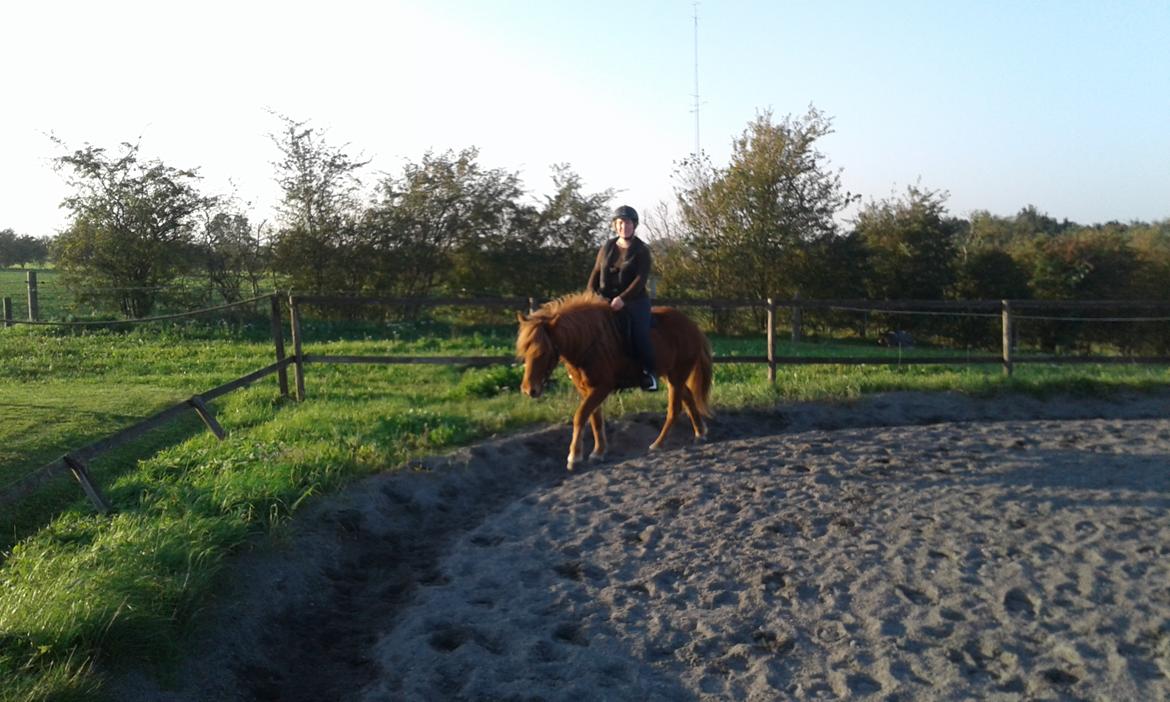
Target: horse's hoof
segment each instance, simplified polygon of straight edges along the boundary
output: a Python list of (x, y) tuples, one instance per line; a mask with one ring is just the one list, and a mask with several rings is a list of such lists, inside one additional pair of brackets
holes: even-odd
[(592, 462), (597, 462), (604, 461), (606, 457), (606, 452), (599, 452), (601, 453), (594, 452), (589, 455), (589, 460)]
[(658, 442), (656, 442), (651, 444), (648, 448), (651, 451), (656, 451), (660, 449), (662, 445)]
[(584, 462), (582, 458), (571, 457), (567, 460), (566, 467), (567, 471), (573, 471), (576, 466)]
[(694, 444), (702, 444), (707, 442), (707, 437), (705, 433), (703, 434), (699, 434), (694, 437)]

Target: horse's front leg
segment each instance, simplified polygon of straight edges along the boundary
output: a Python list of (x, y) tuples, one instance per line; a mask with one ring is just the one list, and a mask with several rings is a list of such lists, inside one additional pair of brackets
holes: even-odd
[(681, 406), (681, 399), (675, 385), (672, 381), (668, 380), (668, 401), (666, 419), (660, 433), (656, 439), (648, 448), (653, 451), (660, 448), (664, 442), (673, 424)]
[(590, 460), (599, 460), (605, 457), (607, 449), (607, 437), (602, 408), (599, 405), (590, 416), (590, 422), (593, 433), (594, 441), (594, 448), (590, 455)]
[(574, 414), (573, 421), (573, 429), (571, 443), (567, 461), (567, 469), (572, 470), (576, 464), (583, 460), (581, 456), (581, 430), (586, 420), (590, 418), (594, 412), (601, 404), (607, 395), (608, 391), (591, 390), (582, 400)]

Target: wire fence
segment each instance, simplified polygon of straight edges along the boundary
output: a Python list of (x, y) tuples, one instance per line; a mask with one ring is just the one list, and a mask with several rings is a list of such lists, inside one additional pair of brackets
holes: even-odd
[[(54, 269), (22, 270), (16, 269), (0, 269), (0, 300), (8, 300), (12, 318), (29, 321), (70, 321), (84, 319), (114, 319), (124, 317), (120, 299), (139, 293), (149, 295), (153, 311), (157, 314), (183, 313), (193, 308), (210, 307), (240, 301), (242, 295), (234, 291), (225, 296), (223, 289), (207, 278), (182, 278), (173, 283), (151, 286), (88, 286), (81, 288), (69, 285), (65, 274)], [(252, 297), (277, 292), (273, 280), (265, 279), (243, 281), (240, 290), (248, 291)]]

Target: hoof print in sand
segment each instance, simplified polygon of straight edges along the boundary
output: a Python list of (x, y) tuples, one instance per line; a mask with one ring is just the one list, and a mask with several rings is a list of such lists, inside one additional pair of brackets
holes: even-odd
[(1024, 591), (1019, 588), (1013, 588), (1004, 595), (1003, 604), (1006, 611), (1011, 614), (1031, 619), (1036, 615), (1036, 608), (1035, 604), (1032, 600)]
[(477, 546), (484, 547), (493, 547), (499, 545), (504, 541), (504, 537), (498, 535), (488, 534), (478, 534), (470, 538), (471, 543)]
[(909, 603), (917, 605), (926, 605), (931, 603), (931, 598), (925, 593), (917, 589), (902, 585), (897, 585), (896, 589), (899, 595)]
[(562, 623), (555, 628), (553, 635), (555, 640), (577, 646), (585, 647), (589, 646), (589, 642), (584, 633), (578, 625), (574, 623)]
[(459, 627), (449, 626), (447, 627), (442, 627), (431, 635), (429, 642), (430, 646), (435, 650), (448, 653), (456, 650), (473, 637), (467, 628)]
[(778, 634), (771, 631), (761, 630), (755, 632), (752, 636), (756, 648), (780, 656), (786, 655), (794, 649), (796, 644), (795, 640), (788, 636)]
[(1052, 668), (1045, 670), (1042, 674), (1043, 678), (1052, 685), (1060, 687), (1064, 687), (1071, 686), (1079, 682), (1079, 677), (1058, 668)]

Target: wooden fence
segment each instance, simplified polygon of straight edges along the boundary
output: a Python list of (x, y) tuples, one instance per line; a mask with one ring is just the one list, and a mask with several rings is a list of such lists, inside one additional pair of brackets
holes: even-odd
[[(769, 383), (775, 383), (777, 365), (820, 364), (843, 365), (942, 365), (999, 364), (1008, 375), (1021, 363), (1069, 364), (1076, 363), (1170, 364), (1170, 356), (1122, 357), (1043, 355), (1016, 356), (1014, 327), (1018, 320), (1104, 321), (1109, 322), (1170, 322), (1170, 301), (960, 301), (776, 300), (753, 301), (706, 299), (702, 300), (660, 299), (657, 304), (719, 310), (754, 309), (765, 312), (766, 355), (754, 356), (715, 356), (715, 363), (767, 363)], [(107, 511), (110, 506), (88, 474), (88, 462), (193, 409), (220, 440), (225, 434), (207, 408), (207, 402), (276, 373), (282, 397), (290, 394), (286, 368), (293, 366), (295, 399), (305, 400), (305, 369), (308, 364), (436, 364), (478, 366), (514, 363), (513, 356), (369, 356), (305, 354), (301, 312), (304, 306), (401, 306), (409, 308), (446, 307), (500, 308), (532, 312), (538, 302), (533, 298), (398, 298), (304, 295), (288, 294), (287, 299), (293, 354), (285, 354), (281, 304), (284, 294), (275, 293), (232, 304), (188, 313), (138, 320), (90, 323), (59, 323), (66, 326), (99, 326), (181, 318), (268, 300), (275, 360), (271, 365), (196, 395), (97, 442), (68, 453), (11, 486), (0, 488), (0, 508), (23, 498), (54, 478), (69, 472), (77, 480), (98, 510)], [(777, 310), (789, 308), (792, 339), (801, 339), (804, 310), (838, 311), (866, 313), (947, 315), (999, 319), (1001, 329), (999, 354), (956, 357), (899, 355), (886, 358), (867, 356), (841, 357), (776, 355)], [(1051, 313), (1103, 309), (1138, 309), (1159, 311), (1167, 316), (1143, 317), (1051, 317)], [(10, 300), (4, 299), (4, 324), (57, 324), (53, 322), (12, 320)]]
[[(105, 326), (190, 317), (210, 311), (237, 307), (268, 299), (270, 305), (271, 325), (275, 356), (275, 362), (265, 367), (193, 396), (123, 429), (112, 435), (66, 454), (10, 485), (0, 489), (0, 507), (5, 507), (27, 497), (57, 477), (68, 473), (75, 478), (98, 511), (104, 513), (110, 510), (110, 505), (89, 473), (88, 464), (96, 458), (133, 440), (191, 411), (195, 412), (218, 439), (224, 440), (225, 434), (205, 403), (273, 374), (277, 374), (281, 395), (288, 397), (287, 367), (295, 360), (284, 355), (282, 314), (279, 295), (272, 294), (223, 306), (177, 315), (169, 315), (141, 320), (126, 320), (91, 323), (87, 322), (59, 323), (63, 326)], [(28, 324), (54, 324), (49, 322), (30, 320)], [(10, 304), (6, 303), (3, 308), (10, 311)], [(7, 322), (14, 324), (20, 323), (7, 318)]]
[[(715, 363), (763, 363), (768, 365), (768, 382), (775, 384), (777, 365), (840, 365), (950, 365), (999, 364), (1006, 375), (1011, 375), (1016, 365), (1027, 363), (1060, 364), (1170, 364), (1170, 356), (1075, 356), (1048, 354), (1016, 355), (1014, 327), (1019, 320), (1094, 321), (1114, 322), (1131, 321), (1170, 321), (1170, 301), (1014, 301), (1010, 300), (936, 301), (808, 300), (803, 299), (751, 301), (718, 299), (657, 299), (656, 305), (729, 310), (740, 309), (761, 309), (765, 311), (766, 354), (759, 356), (715, 356)], [(839, 311), (869, 313), (947, 315), (998, 319), (1001, 327), (999, 354), (971, 355), (955, 357), (898, 354), (887, 359), (865, 356), (777, 356), (777, 309), (790, 309), (792, 340), (802, 339), (803, 310)], [(435, 299), (290, 295), (289, 300), (296, 396), (299, 401), (305, 399), (305, 366), (310, 363), (369, 364), (429, 363), (480, 366), (514, 362), (512, 356), (478, 357), (339, 356), (304, 354), (300, 318), (302, 305), (334, 306), (361, 305), (436, 307), (495, 307), (532, 311), (537, 306), (534, 298), (475, 299), (459, 298)], [(1121, 308), (1162, 311), (1166, 316), (1128, 318), (1049, 316), (1054, 312)]]

